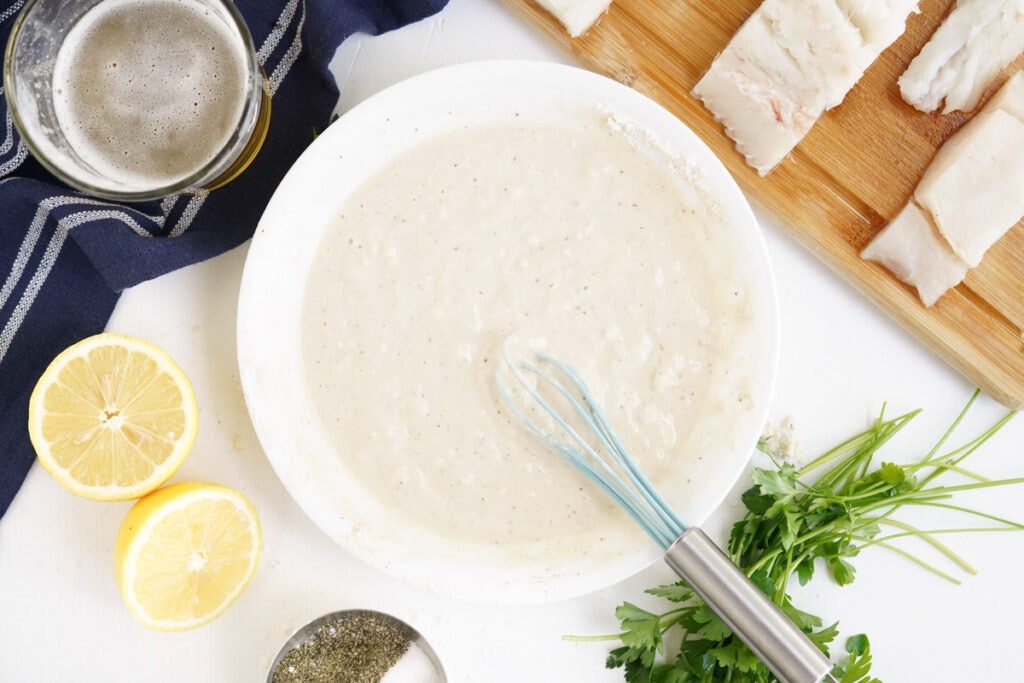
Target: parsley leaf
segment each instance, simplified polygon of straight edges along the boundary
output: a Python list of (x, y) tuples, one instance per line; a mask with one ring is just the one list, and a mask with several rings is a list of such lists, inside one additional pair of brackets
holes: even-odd
[(844, 666), (836, 667), (833, 674), (838, 676), (839, 683), (882, 683), (879, 679), (869, 675), (871, 664), (870, 644), (866, 635), (858, 635), (847, 639), (846, 649), (849, 654), (848, 660)]

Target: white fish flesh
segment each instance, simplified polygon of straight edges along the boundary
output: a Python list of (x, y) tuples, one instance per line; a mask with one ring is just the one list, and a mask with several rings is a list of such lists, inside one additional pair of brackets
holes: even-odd
[(865, 43), (873, 47), (872, 62), (890, 45), (894, 42), (905, 32), (907, 20), (910, 14), (917, 13), (919, 0), (837, 0), (837, 5), (860, 31)]
[(1024, 75), (1018, 72), (1009, 77), (1005, 83), (989, 98), (984, 107), (985, 111), (1003, 110), (1024, 122)]
[(930, 214), (938, 229), (956, 254), (973, 267), (978, 265), (988, 248), (1024, 215), (1024, 121), (1003, 110), (980, 112), (942, 147), (922, 177), (914, 194), (914, 200)]
[(1024, 215), (1024, 73), (1018, 72), (1011, 77), (974, 117), (950, 138), (940, 149), (921, 178), (914, 193), (914, 200), (929, 212), (938, 229), (954, 251), (972, 267), (980, 263), (986, 251)]
[(904, 100), (921, 111), (932, 112), (944, 104), (943, 112), (972, 111), (999, 72), (1024, 51), (1024, 0), (958, 0), (954, 8), (897, 81)]
[(917, 184), (912, 199), (903, 210), (862, 252), (862, 257), (882, 264), (904, 281), (916, 288), (923, 303), (930, 307), (943, 292), (959, 283), (970, 268), (979, 265), (988, 249), (1024, 216), (1024, 113), (1024, 73), (1018, 72), (1008, 80), (974, 117), (943, 144)]
[(759, 173), (766, 174), (789, 154), (826, 110), (839, 105), (875, 58), (904, 31), (907, 16), (916, 9), (917, 0), (765, 0), (740, 28), (692, 91), (722, 124), (738, 150)]
[(611, 0), (537, 0), (538, 4), (552, 14), (566, 29), (570, 36), (577, 37), (586, 32), (611, 5)]
[(884, 228), (861, 253), (862, 257), (879, 263), (887, 268), (902, 281), (914, 287), (925, 306), (931, 307), (942, 294), (962, 281), (969, 268), (968, 264), (957, 256), (936, 229), (927, 213), (910, 201), (895, 219)]

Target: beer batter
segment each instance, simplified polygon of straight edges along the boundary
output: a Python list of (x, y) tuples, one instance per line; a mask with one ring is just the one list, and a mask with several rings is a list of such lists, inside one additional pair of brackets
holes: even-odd
[(500, 402), (493, 379), (503, 340), (510, 334), (569, 363), (586, 379), (635, 457), (670, 500), (680, 505), (699, 491), (704, 455), (729, 447), (735, 412), (750, 408), (753, 371), (739, 362), (753, 315), (749, 280), (730, 259), (728, 245), (735, 237), (697, 181), (678, 167), (654, 162), (621, 127), (594, 111), (580, 129), (533, 123), (472, 126), (417, 145), (375, 173), (348, 197), (315, 256), (303, 305), (302, 348), (308, 387), (336, 451), (353, 475), (384, 504), (392, 521), (470, 543), (517, 546), (544, 553), (598, 553), (600, 544), (647, 543), (636, 527), (582, 476), (531, 441)]

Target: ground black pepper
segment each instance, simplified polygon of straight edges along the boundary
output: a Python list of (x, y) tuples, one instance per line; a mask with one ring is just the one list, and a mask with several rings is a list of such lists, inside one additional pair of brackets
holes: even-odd
[(416, 632), (402, 622), (387, 615), (370, 611), (352, 611), (344, 613), (322, 625), (308, 638), (286, 653), (274, 667), (272, 683), (379, 683), (383, 677), (408, 651)]

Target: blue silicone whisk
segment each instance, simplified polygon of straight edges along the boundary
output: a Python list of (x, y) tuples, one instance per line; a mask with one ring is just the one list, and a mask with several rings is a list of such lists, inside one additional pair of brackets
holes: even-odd
[[(665, 562), (714, 610), (783, 683), (834, 683), (831, 662), (783, 612), (697, 527), (687, 527), (659, 494), (620, 442), (604, 413), (577, 374), (565, 364), (545, 354), (536, 354), (532, 360), (511, 362), (506, 342), (502, 349), (503, 361), (496, 374), (500, 396), (527, 429), (545, 448), (578, 469), (623, 508), (665, 552)], [(527, 407), (532, 404), (549, 416), (562, 438), (540, 426)], [(565, 418), (541, 392), (568, 409), (573, 418)], [(510, 378), (526, 397), (521, 403), (515, 396), (506, 378)], [(574, 428), (568, 419), (581, 419), (584, 429)]]

